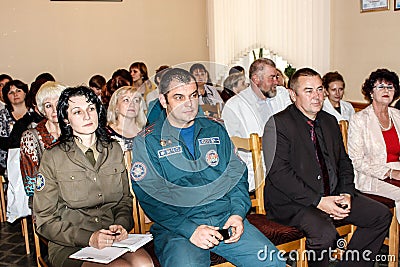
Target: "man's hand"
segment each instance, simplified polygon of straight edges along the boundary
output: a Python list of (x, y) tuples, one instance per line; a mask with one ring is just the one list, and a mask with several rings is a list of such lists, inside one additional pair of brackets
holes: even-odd
[[(325, 212), (331, 216), (334, 220), (340, 220), (345, 218), (349, 215), (351, 206), (351, 199), (350, 195), (346, 194), (344, 194), (340, 196), (332, 196), (322, 197), (317, 207), (319, 209)], [(347, 205), (347, 208), (342, 208), (337, 205)]]
[(243, 220), (241, 216), (237, 215), (234, 215), (230, 216), (223, 227), (223, 229), (226, 229), (231, 228), (232, 233), (231, 237), (227, 240), (224, 240), (225, 243), (234, 243), (238, 241), (243, 233), (244, 229)]
[(216, 230), (220, 229), (217, 227), (205, 225), (199, 225), (193, 233), (189, 240), (192, 243), (198, 247), (202, 248), (203, 249), (209, 249), (219, 244), (219, 240), (223, 239), (222, 235)]

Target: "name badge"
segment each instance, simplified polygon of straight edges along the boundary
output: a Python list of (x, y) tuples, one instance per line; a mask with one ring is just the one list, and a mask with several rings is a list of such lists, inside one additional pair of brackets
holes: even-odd
[(215, 144), (220, 144), (220, 138), (218, 137), (209, 137), (211, 138), (206, 138), (198, 139), (199, 145), (202, 146), (200, 145)]
[(158, 157), (161, 158), (176, 154), (182, 153), (182, 147), (178, 145), (179, 146), (176, 146), (159, 150), (158, 151)]

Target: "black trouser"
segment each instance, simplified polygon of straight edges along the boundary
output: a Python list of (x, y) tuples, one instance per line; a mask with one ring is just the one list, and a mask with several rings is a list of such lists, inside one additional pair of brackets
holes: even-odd
[[(357, 226), (357, 229), (352, 237), (350, 242), (347, 246), (347, 251), (358, 251), (359, 259), (350, 253), (346, 253), (347, 257), (343, 257), (343, 260), (336, 266), (349, 266), (353, 267), (362, 266), (373, 266), (375, 257), (378, 253), (388, 232), (391, 221), (392, 215), (389, 209), (384, 205), (380, 203), (361, 195), (356, 195), (352, 200), (352, 205), (350, 214), (343, 221)], [(332, 220), (329, 215), (315, 207), (307, 207), (302, 210), (291, 220), (290, 224), (304, 232), (306, 236), (306, 246), (307, 250), (315, 252), (315, 256), (309, 257), (309, 267), (323, 267), (328, 266), (329, 258), (328, 251), (336, 248), (336, 243), (338, 234)], [(309, 251), (306, 255), (311, 255)]]

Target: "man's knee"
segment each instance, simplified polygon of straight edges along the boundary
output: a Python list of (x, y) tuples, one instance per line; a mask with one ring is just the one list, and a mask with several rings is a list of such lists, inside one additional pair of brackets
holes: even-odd
[(319, 229), (319, 233), (317, 235), (313, 236), (307, 237), (306, 242), (308, 250), (309, 249), (320, 250), (327, 249), (336, 245), (337, 237), (338, 239), (338, 234), (335, 228), (327, 226), (328, 227), (323, 227)]

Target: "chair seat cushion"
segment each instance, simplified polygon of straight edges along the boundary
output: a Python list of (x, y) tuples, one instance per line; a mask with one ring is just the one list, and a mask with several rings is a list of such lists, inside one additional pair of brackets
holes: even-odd
[(304, 234), (300, 231), (293, 227), (282, 225), (267, 219), (266, 215), (258, 214), (248, 214), (247, 218), (251, 224), (252, 224), (268, 238), (274, 245), (278, 245), (286, 243), (300, 239), (304, 237)]
[[(144, 246), (144, 249), (148, 252), (152, 259), (154, 264), (154, 267), (161, 267), (161, 266), (156, 255), (155, 256), (154, 247), (154, 241), (151, 241)], [(214, 265), (221, 264), (226, 262), (228, 261), (224, 258), (223, 257), (211, 252), (210, 258), (211, 262), (211, 266)]]

